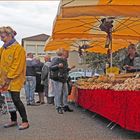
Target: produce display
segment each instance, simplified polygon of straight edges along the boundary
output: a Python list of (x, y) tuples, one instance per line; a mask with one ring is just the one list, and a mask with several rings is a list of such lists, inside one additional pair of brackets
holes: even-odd
[(119, 91), (126, 90), (132, 91), (136, 90), (140, 90), (140, 78), (129, 78), (125, 80), (124, 83), (120, 84), (117, 84), (111, 87), (111, 89)]
[(80, 79), (76, 82), (76, 86), (81, 89), (109, 89), (117, 91), (127, 90), (132, 91), (136, 90), (140, 90), (140, 73), (129, 73), (127, 74), (111, 75), (102, 75), (98, 77), (94, 77), (90, 78)]

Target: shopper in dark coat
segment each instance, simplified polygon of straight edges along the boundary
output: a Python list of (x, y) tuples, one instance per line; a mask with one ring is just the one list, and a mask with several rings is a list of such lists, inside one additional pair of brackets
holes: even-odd
[(37, 103), (44, 104), (44, 86), (41, 82), (41, 75), (42, 69), (44, 64), (41, 62), (39, 58), (35, 58), (36, 63), (35, 67), (36, 73), (36, 88), (35, 92), (37, 92), (39, 96), (39, 101), (38, 99)]

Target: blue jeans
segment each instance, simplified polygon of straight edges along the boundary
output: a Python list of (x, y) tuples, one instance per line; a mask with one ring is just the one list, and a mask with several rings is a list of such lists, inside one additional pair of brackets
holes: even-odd
[(67, 106), (68, 105), (67, 101), (68, 93), (68, 88), (67, 83), (64, 83), (57, 81), (52, 80), (52, 84), (53, 86), (52, 91), (54, 94), (54, 99), (56, 108), (64, 106)]
[(36, 77), (34, 76), (26, 76), (26, 81), (25, 88), (26, 98), (27, 104), (34, 104), (35, 102), (34, 96), (36, 85)]

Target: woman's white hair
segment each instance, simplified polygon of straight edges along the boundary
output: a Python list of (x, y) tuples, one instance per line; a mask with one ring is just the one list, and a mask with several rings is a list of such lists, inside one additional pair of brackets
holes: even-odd
[(0, 27), (0, 35), (2, 33), (6, 33), (11, 35), (13, 37), (17, 34), (15, 30), (14, 30), (9, 26), (2, 26), (4, 27)]
[(64, 51), (66, 50), (63, 48), (61, 48), (57, 50), (56, 53), (58, 56), (62, 56)]
[(62, 56), (64, 53), (65, 52), (69, 52), (69, 51), (63, 48), (59, 48), (56, 52), (56, 53), (58, 56)]

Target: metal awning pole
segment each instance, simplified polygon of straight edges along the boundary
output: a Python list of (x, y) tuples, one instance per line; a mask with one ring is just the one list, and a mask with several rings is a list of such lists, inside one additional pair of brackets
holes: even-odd
[(112, 57), (113, 59), (112, 52), (112, 33), (111, 31), (110, 40), (111, 40), (110, 45), (110, 51), (111, 49), (110, 56), (110, 67), (112, 67)]

